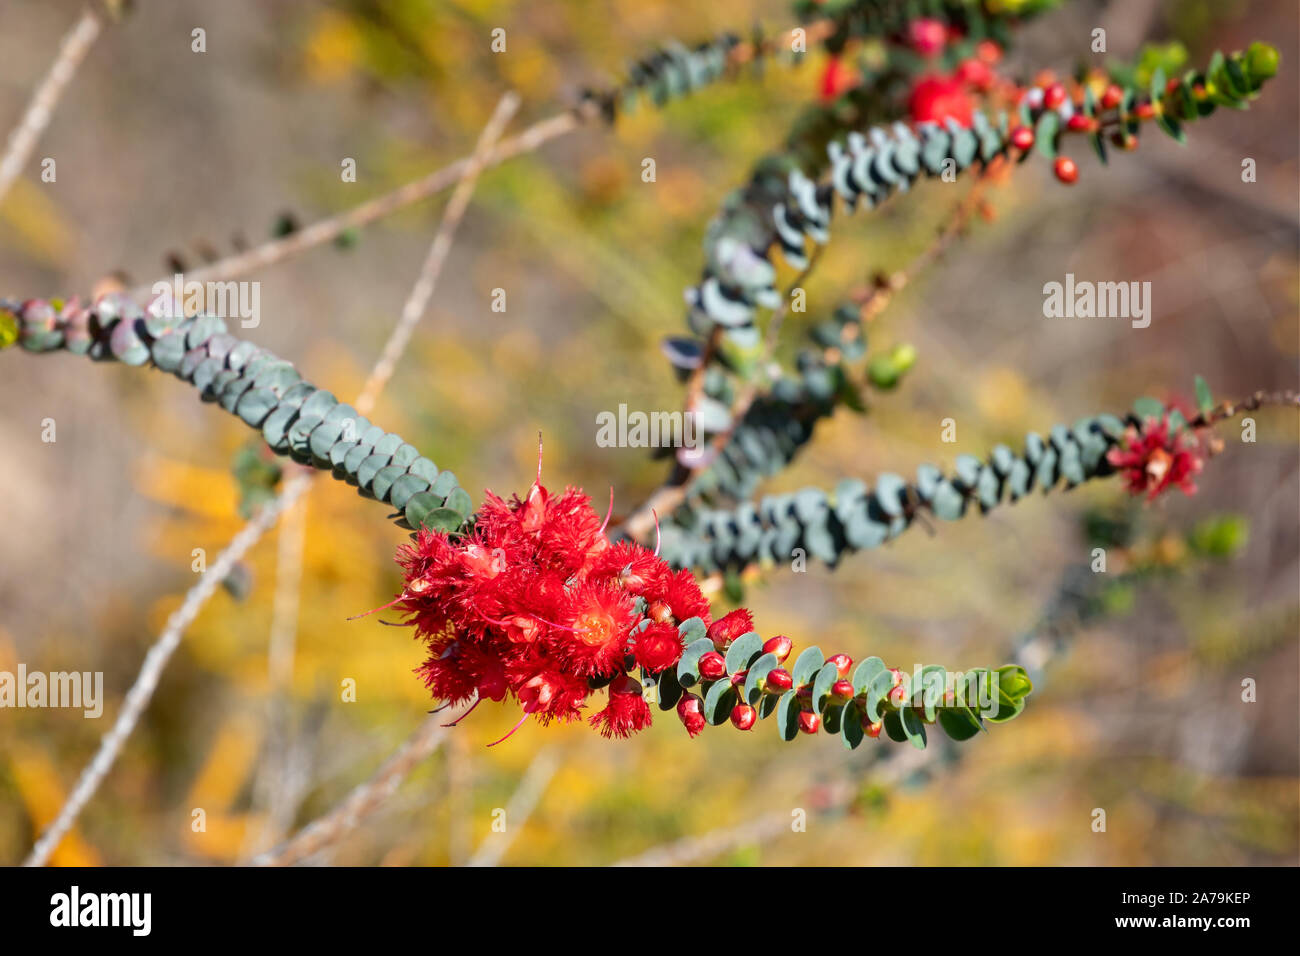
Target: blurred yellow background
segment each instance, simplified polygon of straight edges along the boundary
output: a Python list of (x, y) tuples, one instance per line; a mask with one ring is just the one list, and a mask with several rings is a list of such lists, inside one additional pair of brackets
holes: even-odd
[[(690, 741), (671, 713), (631, 741), (607, 742), (585, 727), (525, 727), (504, 746), (484, 749), (516, 721), (515, 707), (485, 703), (379, 812), (323, 858), (337, 864), (455, 864), (470, 861), (527, 774), (542, 786), (527, 821), (511, 820), (504, 864), (607, 864), (683, 839), (807, 809), (806, 833), (774, 825), (682, 858), (726, 864), (1291, 864), (1300, 850), (1298, 692), (1300, 448), (1296, 415), (1263, 410), (1255, 445), (1224, 428), (1225, 454), (1207, 464), (1198, 496), (1141, 509), (1109, 481), (913, 534), (841, 566), (755, 580), (745, 598), (763, 632), (898, 664), (999, 665), (1053, 603), (1066, 570), (1089, 562), (1088, 515), (1134, 522), (1138, 548), (1175, 547), (1205, 518), (1245, 515), (1249, 540), (1227, 561), (1177, 552), (1133, 589), (1131, 606), (1084, 626), (1053, 660), (1021, 719), (917, 765), (872, 767), (881, 741), (848, 752), (828, 736), (782, 744), (767, 724), (747, 736), (723, 726)], [(465, 156), (503, 90), (524, 97), (513, 130), (566, 107), (582, 86), (610, 84), (657, 42), (794, 23), (778, 0), (678, 4), (646, 0), (339, 0), (335, 3), (140, 1), (131, 17), (104, 33), (36, 151), (58, 159), (58, 183), (44, 185), (29, 170), (0, 205), (0, 293), (22, 297), (83, 293), (113, 271), (144, 284), (239, 242), (261, 242), (286, 212), (305, 225)], [(1150, 39), (1181, 38), (1195, 63), (1261, 38), (1282, 48), (1282, 72), (1252, 109), (1194, 125), (1186, 149), (1154, 134), (1103, 169), (1089, 152), (1071, 190), (1033, 161), (990, 194), (994, 215), (897, 299), (869, 330), (872, 353), (909, 341), (921, 357), (898, 391), (873, 395), (870, 415), (836, 414), (774, 490), (937, 464), (1088, 414), (1125, 409), (1138, 394), (1187, 395), (1198, 372), (1224, 397), (1295, 385), (1297, 351), (1297, 13), (1294, 2), (1167, 0), (1141, 4), (1074, 3), (1024, 30), (1012, 61), (1024, 70), (1072, 67), (1096, 23), (1111, 23), (1116, 56)], [(698, 278), (707, 221), (817, 90), (820, 55), (579, 132), (484, 173), (430, 311), (373, 418), (414, 442), (474, 494), (526, 490), (542, 430), (549, 484), (576, 483), (626, 515), (664, 476), (639, 450), (596, 447), (595, 414), (619, 407), (676, 409), (682, 398), (657, 342), (682, 330), (682, 289)], [(140, 726), (54, 863), (235, 863), (332, 807), (416, 727), (432, 704), (413, 672), (423, 654), (407, 631), (349, 617), (390, 600), (399, 579), (391, 556), (404, 535), (350, 488), (321, 479), (292, 519), (253, 551), (246, 599), (219, 592), (187, 634)], [(106, 704), (99, 721), (65, 709), (0, 711), (0, 861), (17, 862), (56, 811), (117, 711), (144, 653), (193, 581), (192, 549), (214, 556), (242, 524), (231, 462), (251, 433), (168, 377), (10, 351), (0, 359), (0, 670), (103, 670)], [(338, 395), (356, 394), (419, 269), (446, 196), (364, 229), (350, 249), (327, 246), (261, 272), (263, 326), (248, 333)], [(809, 313), (790, 317), (789, 340), (877, 271), (901, 267), (926, 246), (961, 194), (926, 184), (875, 213), (845, 217), (808, 287)], [(16, 118), (78, 4), (0, 0), (0, 127)], [(1042, 285), (1066, 274), (1153, 281), (1153, 326), (1042, 320)], [(304, 539), (282, 761), (269, 717), (268, 645), (285, 533)], [(940, 420), (958, 420), (958, 445), (939, 444)], [(1240, 183), (1241, 157), (1259, 161), (1259, 183)], [(358, 182), (339, 182), (342, 158), (357, 160)], [(206, 28), (208, 53), (190, 52), (193, 27)], [(490, 311), (491, 289), (508, 289), (507, 312)], [(1258, 681), (1258, 703), (1239, 701), (1245, 677)], [(657, 183), (641, 182), (642, 158), (656, 158)], [(495, 27), (507, 29), (507, 53), (488, 48)], [(40, 441), (45, 417), (58, 421), (58, 442)], [(1107, 832), (1092, 832), (1096, 807), (1107, 810)]]

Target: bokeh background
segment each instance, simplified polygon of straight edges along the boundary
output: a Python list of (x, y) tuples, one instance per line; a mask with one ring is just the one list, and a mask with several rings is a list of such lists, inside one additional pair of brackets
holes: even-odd
[[(485, 846), (494, 810), (516, 800), (504, 864), (605, 864), (669, 846), (681, 861), (735, 864), (1296, 864), (1299, 845), (1300, 448), (1295, 412), (1260, 411), (1255, 445), (1230, 425), (1196, 495), (1142, 508), (1110, 481), (910, 535), (831, 571), (777, 572), (750, 583), (745, 599), (764, 631), (895, 663), (995, 664), (1082, 580), (1076, 571), (1104, 539), (1113, 577), (1086, 622), (1058, 627), (1050, 662), (1022, 718), (958, 749), (939, 746), (924, 760), (877, 759), (889, 742), (847, 752), (829, 736), (781, 744), (769, 726), (745, 736), (723, 727), (690, 741), (670, 714), (631, 742), (606, 742), (586, 728), (525, 728), (506, 745), (484, 749), (515, 721), (514, 709), (487, 703), (371, 818), (320, 863), (463, 864)], [(0, 291), (18, 297), (83, 293), (114, 272), (141, 284), (266, 237), (288, 218), (304, 223), (353, 206), (466, 153), (504, 89), (524, 97), (514, 129), (566, 107), (581, 86), (611, 82), (656, 42), (793, 22), (782, 0), (468, 0), (142, 1), (98, 41), (35, 153), (57, 159), (57, 183), (40, 184), (35, 161), (0, 205)], [(773, 490), (940, 463), (1087, 414), (1125, 409), (1137, 395), (1189, 396), (1197, 372), (1223, 397), (1296, 385), (1298, 340), (1297, 8), (1292, 0), (1074, 2), (1023, 31), (1012, 63), (1069, 70), (1105, 25), (1112, 55), (1130, 55), (1148, 40), (1181, 39), (1194, 63), (1261, 38), (1282, 49), (1282, 71), (1252, 108), (1191, 126), (1187, 148), (1154, 133), (1103, 169), (1085, 147), (1079, 184), (1064, 189), (1038, 161), (989, 194), (992, 213), (871, 325), (872, 350), (912, 342), (921, 357), (898, 390), (871, 396), (871, 414), (838, 413)], [(814, 56), (603, 127), (592, 126), (484, 174), (433, 303), (375, 416), (457, 473), (470, 492), (526, 490), (543, 430), (549, 482), (578, 484), (629, 512), (664, 475), (642, 450), (597, 448), (594, 416), (604, 409), (676, 409), (682, 399), (657, 342), (682, 328), (682, 289), (697, 278), (707, 221), (816, 92), (823, 61)], [(55, 863), (234, 863), (331, 807), (408, 736), (429, 707), (409, 632), (347, 617), (389, 600), (398, 581), (391, 555), (405, 535), (351, 488), (319, 480), (301, 511), (250, 555), (246, 596), (220, 592), (187, 634), (142, 722)], [(106, 704), (100, 721), (66, 710), (0, 711), (0, 861), (17, 862), (55, 812), (116, 713), (146, 650), (193, 580), (192, 548), (214, 556), (242, 523), (232, 463), (250, 432), (166, 376), (13, 350), (0, 356), (0, 669), (104, 671)], [(445, 195), (366, 228), (348, 249), (328, 245), (259, 273), (263, 321), (251, 338), (300, 363), (305, 376), (341, 395), (355, 393), (397, 316), (435, 230)], [(844, 218), (808, 289), (810, 322), (879, 270), (901, 268), (926, 245), (961, 193), (933, 184), (870, 214)], [(79, 6), (70, 0), (0, 0), (0, 128), (13, 124)], [(1109, 320), (1044, 320), (1041, 287), (1070, 271), (1083, 279), (1152, 281), (1155, 321), (1143, 331)], [(293, 642), (292, 681), (279, 707), (267, 676), (272, 631)], [(940, 444), (939, 422), (957, 420), (958, 445)], [(340, 183), (341, 158), (356, 158), (358, 183)], [(507, 28), (508, 53), (489, 51), (492, 28)], [(795, 807), (811, 814), (806, 833), (784, 824)], [(1258, 161), (1258, 183), (1241, 183), (1242, 157)], [(507, 313), (490, 311), (494, 287), (508, 289)], [(207, 30), (207, 53), (190, 52), (193, 27)], [(643, 157), (657, 159), (657, 183), (640, 181)], [(1239, 699), (1245, 677), (1258, 681), (1257, 703)], [(339, 700), (344, 678), (357, 681), (357, 702)], [(57, 421), (57, 442), (41, 442), (43, 418)], [(1092, 832), (1095, 807), (1107, 810), (1107, 833)], [(207, 831), (191, 830), (193, 809), (205, 809)], [(293, 552), (303, 542), (296, 609)]]

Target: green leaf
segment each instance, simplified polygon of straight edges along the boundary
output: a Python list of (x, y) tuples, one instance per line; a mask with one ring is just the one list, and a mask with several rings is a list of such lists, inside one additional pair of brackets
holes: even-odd
[(758, 681), (766, 678), (767, 674), (779, 665), (779, 660), (775, 654), (768, 653), (761, 656), (750, 665), (743, 689), (743, 696), (746, 702), (752, 705), (757, 703), (763, 695), (763, 691), (758, 686)]
[(661, 711), (673, 710), (684, 694), (684, 691), (679, 682), (674, 668), (670, 667), (664, 669), (660, 674), (658, 680), (658, 705)]
[(1162, 420), (1165, 412), (1165, 404), (1157, 399), (1149, 397), (1140, 397), (1133, 404), (1133, 412), (1143, 422), (1152, 417), (1158, 421)]
[(906, 738), (916, 749), (924, 749), (926, 745), (926, 734), (925, 725), (910, 707), (906, 707), (898, 712), (901, 728)]
[(908, 741), (908, 737), (903, 727), (899, 714), (900, 712), (892, 711), (885, 715), (883, 722), (886, 734), (893, 740), (900, 743)]
[(846, 749), (855, 749), (861, 743), (865, 736), (865, 731), (862, 726), (863, 714), (854, 701), (850, 701), (844, 708), (841, 716), (840, 737)]
[(867, 689), (866, 698), (865, 715), (874, 723), (881, 719), (879, 707), (886, 699), (893, 686), (893, 674), (886, 669), (876, 674), (872, 679)]
[(817, 646), (810, 646), (800, 653), (791, 672), (795, 689), (811, 681), (824, 664), (825, 660), (822, 652)]
[(814, 681), (811, 700), (813, 709), (820, 713), (825, 705), (825, 699), (830, 693), (832, 687), (839, 677), (838, 672), (834, 664), (826, 663), (818, 672)]
[(798, 717), (801, 707), (795, 691), (793, 689), (784, 693), (778, 700), (775, 708), (777, 717), (778, 734), (785, 741), (792, 741), (799, 734)]
[(1208, 385), (1202, 376), (1198, 375), (1195, 378), (1195, 388), (1198, 410), (1203, 414), (1210, 412), (1214, 405), (1214, 401), (1212, 393)]
[(462, 488), (457, 487), (447, 497), (444, 505), (462, 515), (462, 522), (473, 513), (473, 503), (468, 493)]
[(1054, 160), (1057, 155), (1057, 139), (1060, 128), (1060, 116), (1054, 111), (1047, 111), (1040, 116), (1035, 129), (1035, 147), (1039, 153), (1048, 159)]
[(950, 738), (959, 742), (967, 740), (977, 735), (983, 729), (978, 719), (968, 708), (963, 706), (952, 708), (944, 708), (939, 711), (937, 720), (939, 725)]
[(1026, 671), (1021, 665), (1006, 665), (997, 669), (998, 682), (999, 690), (1014, 701), (1021, 701), (1033, 691), (1033, 684)]
[(738, 702), (737, 692), (728, 679), (724, 678), (713, 683), (705, 694), (703, 710), (706, 721), (711, 725), (720, 725), (729, 719), (731, 712)]
[(462, 517), (459, 512), (443, 507), (437, 507), (428, 512), (424, 517), (423, 526), (430, 530), (451, 533), (459, 529), (463, 521)]
[(403, 510), (406, 521), (414, 529), (425, 527), (433, 529), (428, 520), (430, 515), (441, 507), (441, 499), (425, 491), (413, 495), (407, 502)]
[(752, 662), (762, 655), (763, 638), (753, 632), (749, 632), (738, 637), (732, 642), (726, 654), (725, 660), (728, 673), (735, 674), (746, 670)]
[(886, 667), (881, 658), (873, 656), (865, 659), (857, 666), (851, 679), (856, 696), (865, 694), (871, 682), (878, 674), (886, 671)]
[(701, 618), (693, 617), (680, 623), (678, 627), (680, 637), (685, 647), (706, 636), (707, 628)]

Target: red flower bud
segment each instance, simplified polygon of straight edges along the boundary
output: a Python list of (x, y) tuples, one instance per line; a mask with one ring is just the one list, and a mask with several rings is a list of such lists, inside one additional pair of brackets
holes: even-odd
[(1063, 84), (1058, 82), (1050, 85), (1044, 90), (1044, 107), (1049, 110), (1056, 110), (1064, 103), (1068, 97), (1067, 91)]
[(1075, 113), (1069, 119), (1066, 124), (1069, 131), (1076, 132), (1092, 132), (1096, 127), (1096, 120), (1081, 113)]
[(898, 708), (905, 706), (908, 697), (906, 688), (902, 684), (898, 684), (888, 693), (888, 701), (893, 707)]
[(1109, 84), (1105, 90), (1101, 98), (1100, 104), (1102, 108), (1108, 110), (1117, 108), (1123, 100), (1123, 90), (1117, 84)]
[(792, 676), (783, 668), (776, 668), (769, 671), (766, 681), (767, 687), (783, 692), (792, 688), (793, 684)]
[(1002, 54), (1002, 50), (997, 42), (987, 39), (979, 41), (975, 48), (975, 54), (978, 60), (990, 65), (997, 63), (1001, 58)]
[(1072, 184), (1078, 180), (1078, 168), (1074, 161), (1068, 157), (1060, 156), (1055, 160), (1054, 169), (1055, 174), (1059, 181), (1065, 184)]
[(883, 721), (879, 721), (871, 722), (864, 718), (863, 723), (864, 729), (868, 737), (875, 738), (879, 737), (883, 728)]
[(827, 658), (827, 663), (833, 664), (836, 668), (837, 672), (840, 677), (847, 677), (853, 665), (853, 659), (846, 654), (838, 653)]
[(651, 619), (658, 623), (666, 623), (672, 619), (672, 612), (670, 607), (665, 602), (657, 601), (650, 605), (648, 612)]
[(1010, 133), (1010, 142), (1014, 147), (1022, 152), (1027, 152), (1033, 147), (1035, 140), (1035, 136), (1033, 130), (1025, 126), (1018, 126)]
[(793, 645), (792, 641), (788, 637), (782, 636), (774, 636), (766, 641), (763, 645), (762, 649), (763, 653), (770, 653), (775, 655), (779, 662), (784, 662), (791, 652)]
[(854, 696), (853, 684), (848, 680), (842, 679), (835, 682), (832, 687), (832, 694), (837, 698), (843, 700), (848, 700)]
[(754, 708), (747, 704), (738, 704), (733, 709), (730, 716), (731, 721), (736, 728), (740, 730), (748, 730), (752, 728), (757, 719), (757, 714)]
[(932, 18), (917, 18), (908, 23), (907, 39), (910, 46), (923, 56), (933, 56), (942, 50), (947, 40), (947, 27), (943, 22)]
[(819, 730), (821, 722), (820, 716), (815, 711), (801, 711), (798, 716), (798, 725), (801, 732), (808, 734), (814, 734)]
[(897, 668), (888, 668), (888, 670), (893, 676), (893, 687), (899, 687), (904, 681), (905, 677), (902, 671)]
[(1154, 118), (1156, 110), (1153, 104), (1149, 102), (1144, 102), (1137, 105), (1134, 110), (1136, 117), (1141, 120), (1149, 120)]
[(706, 679), (713, 680), (719, 679), (726, 674), (725, 658), (717, 652), (707, 652), (699, 658), (698, 669), (701, 676)]
[(742, 608), (731, 612), (719, 619), (708, 627), (707, 636), (711, 639), (718, 650), (723, 650), (734, 640), (742, 635), (753, 631), (753, 623), (751, 613), (747, 610)]
[(686, 693), (679, 702), (676, 709), (680, 719), (692, 738), (698, 735), (705, 725), (706, 721), (702, 712), (702, 700), (697, 694)]

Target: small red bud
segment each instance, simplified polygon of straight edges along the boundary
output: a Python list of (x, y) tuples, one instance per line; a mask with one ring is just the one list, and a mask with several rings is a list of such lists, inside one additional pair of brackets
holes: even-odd
[(792, 688), (793, 684), (792, 676), (783, 668), (774, 668), (768, 673), (766, 683), (768, 687), (783, 692)]
[(763, 645), (762, 649), (763, 653), (770, 653), (776, 656), (779, 662), (784, 662), (792, 651), (793, 644), (790, 638), (783, 636), (774, 636), (766, 641)]
[(837, 698), (843, 700), (848, 700), (854, 696), (853, 684), (849, 680), (841, 679), (834, 683), (832, 689), (832, 694)]
[(827, 658), (827, 663), (833, 664), (836, 668), (837, 672), (840, 677), (847, 677), (853, 665), (853, 659), (846, 654), (838, 653)]
[(699, 734), (706, 722), (702, 710), (702, 700), (697, 694), (686, 693), (679, 702), (676, 709), (680, 719), (692, 738)]
[(733, 709), (730, 716), (731, 721), (736, 728), (740, 730), (750, 730), (756, 722), (757, 716), (755, 709), (751, 706), (747, 704), (738, 704)]
[(888, 668), (889, 672), (893, 675), (893, 687), (898, 687), (903, 683), (905, 678), (903, 672), (897, 668)]
[(864, 719), (864, 729), (867, 735), (872, 738), (878, 738), (882, 732), (883, 726), (883, 721), (869, 722)]
[(701, 676), (706, 679), (713, 680), (719, 679), (726, 674), (725, 660), (722, 655), (715, 651), (706, 653), (699, 658), (698, 669)]
[(1121, 103), (1123, 99), (1123, 90), (1117, 84), (1109, 84), (1101, 97), (1100, 104), (1102, 108), (1108, 110), (1117, 108)]
[(1018, 126), (1010, 133), (1010, 140), (1012, 145), (1017, 149), (1023, 152), (1029, 151), (1034, 146), (1035, 138), (1033, 130), (1025, 126)]
[(1155, 108), (1153, 104), (1149, 102), (1145, 102), (1137, 105), (1134, 110), (1135, 116), (1141, 120), (1149, 120), (1155, 117)]
[(821, 722), (820, 716), (815, 711), (801, 711), (798, 716), (798, 725), (801, 732), (808, 734), (814, 734), (819, 730)]
[(905, 705), (908, 698), (906, 689), (902, 684), (898, 684), (888, 693), (888, 700), (890, 704), (896, 708), (901, 708)]
[(986, 39), (980, 41), (975, 48), (975, 54), (978, 59), (987, 64), (991, 65), (996, 63), (1001, 59), (1002, 53), (1001, 47), (994, 41)]
[(651, 619), (658, 623), (664, 623), (672, 620), (672, 612), (670, 607), (666, 603), (657, 601), (649, 606), (649, 615)]
[(1056, 110), (1067, 100), (1067, 91), (1063, 84), (1058, 82), (1050, 85), (1044, 90), (1044, 107), (1049, 110)]
[(1060, 156), (1055, 160), (1054, 169), (1055, 174), (1059, 181), (1065, 184), (1072, 184), (1078, 180), (1078, 168), (1074, 161), (1068, 157)]
[(1076, 113), (1071, 116), (1067, 122), (1067, 129), (1072, 132), (1090, 132), (1094, 130), (1096, 126), (1095, 120), (1081, 113)]

